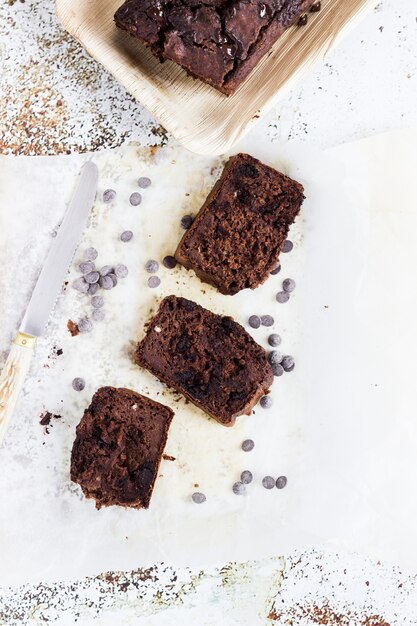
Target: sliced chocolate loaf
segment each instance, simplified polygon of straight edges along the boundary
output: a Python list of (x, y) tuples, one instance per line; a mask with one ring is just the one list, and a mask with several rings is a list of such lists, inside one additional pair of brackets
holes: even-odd
[(221, 293), (232, 295), (245, 288), (254, 289), (267, 279), (272, 269), (277, 265), (280, 252), (291, 226), (299, 212), (304, 198), (302, 185), (247, 154), (238, 154), (229, 159), (220, 178), (215, 185), (190, 228), (184, 235), (175, 253), (176, 260), (188, 269), (193, 269), (202, 280), (216, 286)]
[(171, 409), (128, 389), (108, 387), (102, 387), (96, 391), (77, 428), (71, 456), (71, 480), (79, 484), (86, 498), (94, 498), (98, 509), (104, 506), (117, 505), (136, 508), (148, 508), (170, 424), (174, 414)]
[(273, 374), (264, 349), (256, 343), (243, 327), (229, 317), (222, 317), (184, 298), (169, 296), (162, 301), (158, 311), (148, 326), (144, 339), (138, 344), (135, 355), (136, 362), (182, 394), (208, 414), (224, 425), (232, 427), (238, 415), (249, 414), (261, 396), (268, 392), (273, 380)]

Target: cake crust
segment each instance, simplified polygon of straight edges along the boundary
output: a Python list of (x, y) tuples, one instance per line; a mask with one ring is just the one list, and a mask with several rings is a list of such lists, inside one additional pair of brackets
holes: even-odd
[(76, 436), (71, 453), (71, 480), (79, 484), (86, 497), (95, 499), (97, 508), (114, 505), (137, 508), (148, 508), (171, 421), (174, 414), (171, 409), (129, 389), (109, 387), (103, 387), (97, 390), (76, 429)]
[(299, 212), (304, 198), (302, 185), (249, 155), (241, 153), (230, 158), (191, 226), (182, 237), (175, 253), (176, 260), (186, 268), (194, 270), (200, 279), (216, 287), (222, 294), (233, 295), (245, 288), (254, 289), (266, 280), (279, 261), (280, 252), (291, 226)]
[(218, 315), (184, 298), (169, 296), (162, 301), (158, 311), (146, 329), (146, 334), (142, 341), (138, 343), (135, 354), (135, 360), (137, 364), (147, 369), (164, 382), (178, 391), (209, 415), (225, 426), (232, 426), (239, 415), (251, 413), (252, 409), (262, 395), (268, 392), (273, 380), (273, 374), (264, 349), (255, 342), (245, 329), (231, 318)]

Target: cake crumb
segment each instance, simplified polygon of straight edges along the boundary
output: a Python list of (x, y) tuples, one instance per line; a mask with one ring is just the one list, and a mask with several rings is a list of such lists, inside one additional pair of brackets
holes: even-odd
[(45, 412), (41, 414), (39, 418), (40, 422), (40, 425), (45, 426), (44, 430), (45, 434), (49, 434), (50, 431), (48, 427), (52, 427), (51, 421), (54, 420), (58, 419), (62, 419), (62, 416), (58, 414), (53, 414), (49, 411), (45, 411)]
[(164, 460), (171, 461), (175, 461), (176, 459), (176, 457), (166, 454), (163, 454), (162, 457)]
[(50, 413), (52, 412), (45, 411), (44, 413), (40, 415), (40, 424), (44, 426), (45, 426), (50, 424), (52, 419), (61, 419), (62, 417), (61, 415), (55, 414)]
[(79, 334), (79, 330), (78, 325), (71, 320), (68, 320), (67, 325), (68, 330), (73, 337), (78, 335)]

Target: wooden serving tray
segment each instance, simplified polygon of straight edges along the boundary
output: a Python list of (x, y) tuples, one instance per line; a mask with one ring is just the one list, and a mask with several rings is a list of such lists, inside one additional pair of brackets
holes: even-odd
[(322, 10), (317, 13), (310, 13), (307, 26), (303, 27), (292, 26), (260, 62), (233, 96), (227, 97), (209, 86), (188, 76), (180, 67), (169, 61), (161, 63), (138, 41), (115, 27), (113, 20), (114, 13), (123, 0), (56, 0), (57, 15), (64, 28), (78, 40), (90, 54), (118, 79), (135, 98), (144, 105), (177, 140), (190, 150), (202, 154), (219, 154), (226, 151), (245, 134), (256, 121), (266, 112), (329, 51), (332, 46), (371, 9), (377, 4), (379, 0), (322, 0)]

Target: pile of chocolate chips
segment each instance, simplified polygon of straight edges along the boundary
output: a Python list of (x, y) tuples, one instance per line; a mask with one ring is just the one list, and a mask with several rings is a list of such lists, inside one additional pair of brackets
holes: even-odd
[(104, 320), (105, 314), (103, 309), (104, 301), (103, 297), (96, 293), (101, 289), (106, 290), (110, 290), (117, 286), (119, 279), (125, 278), (128, 274), (128, 269), (124, 264), (110, 265), (105, 265), (98, 269), (95, 264), (98, 254), (97, 250), (90, 246), (85, 252), (84, 256), (86, 260), (79, 264), (79, 269), (82, 275), (73, 282), (73, 288), (82, 293), (91, 296), (91, 301), (92, 309), (91, 316), (80, 319), (77, 324), (80, 333), (91, 332), (93, 325), (92, 321), (98, 322)]

